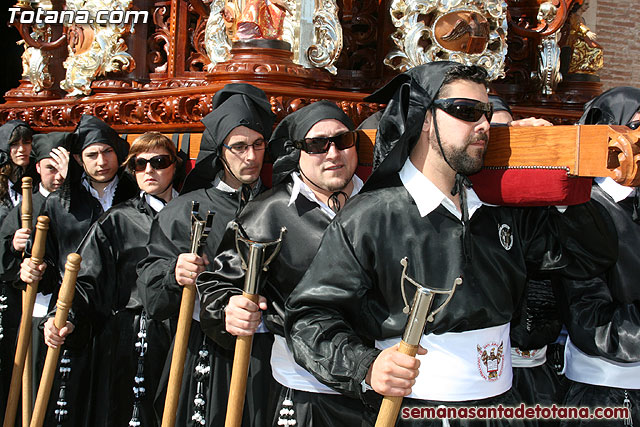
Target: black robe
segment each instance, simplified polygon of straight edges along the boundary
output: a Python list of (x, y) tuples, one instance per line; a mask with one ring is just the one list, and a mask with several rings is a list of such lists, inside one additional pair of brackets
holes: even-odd
[[(221, 239), (228, 222), (234, 219), (239, 205), (238, 193), (225, 192), (212, 187), (189, 192), (173, 200), (157, 215), (152, 224), (147, 245), (148, 255), (138, 265), (138, 289), (143, 289), (142, 298), (150, 318), (160, 320), (177, 318), (183, 289), (175, 280), (175, 269), (178, 254), (190, 252), (191, 210), (193, 200), (199, 202), (200, 216), (204, 218), (208, 210), (216, 213), (203, 252), (210, 261), (214, 259)], [(199, 425), (191, 423), (193, 418), (206, 420), (206, 425), (223, 425), (227, 401), (232, 355), (206, 338), (198, 321), (193, 320), (189, 340), (176, 420), (176, 426)], [(155, 401), (157, 416), (162, 416), (173, 348), (172, 344)], [(245, 426), (260, 426), (263, 421), (258, 411), (253, 408), (253, 402), (246, 401), (245, 406)], [(250, 376), (260, 378), (259, 372), (264, 369), (258, 360), (251, 368)], [(253, 345), (260, 351), (270, 348), (270, 343), (257, 340)], [(203, 398), (205, 402), (198, 408), (194, 403), (195, 398)], [(204, 375), (194, 373), (201, 367), (209, 372)], [(255, 386), (249, 380), (248, 389)]]
[[(371, 364), (380, 351), (363, 342), (402, 336), (407, 320), (399, 286), (402, 269), (400, 259), (408, 257), (407, 274), (418, 282), (449, 289), (456, 278), (465, 272), (464, 282), (445, 309), (436, 316), (434, 323), (427, 323), (425, 334), (469, 331), (509, 323), (522, 297), (528, 269), (562, 269), (563, 273), (585, 279), (610, 265), (617, 252), (607, 237), (606, 226), (590, 204), (571, 207), (562, 215), (553, 208), (513, 208), (481, 206), (469, 220), (465, 250), (463, 239), (463, 223), (441, 205), (424, 217), (420, 217), (418, 208), (396, 174), (389, 177), (386, 186), (358, 194), (327, 228), (317, 255), (303, 279), (287, 301), (285, 327), (296, 361), (313, 373), (320, 381), (341, 392), (354, 396), (363, 396), (361, 385)], [(508, 250), (500, 243), (499, 228), (504, 223), (512, 229), (512, 245)], [(435, 297), (434, 306), (439, 306), (445, 298), (441, 295)], [(410, 302), (414, 291), (407, 288), (407, 297)]]
[[(78, 179), (66, 181), (61, 189), (51, 194), (46, 200), (40, 214), (48, 216), (50, 220), (47, 236), (44, 261), (48, 264), (39, 285), (39, 290), (44, 294), (51, 294), (50, 311), (54, 309), (68, 254), (75, 252), (91, 226), (104, 212), (101, 203), (90, 194)], [(80, 323), (74, 333), (69, 336), (62, 348), (60, 361), (67, 360), (71, 371), (63, 380), (58, 369), (52, 389), (45, 419), (45, 425), (56, 426), (55, 413), (60, 394), (60, 385), (65, 384), (64, 397), (67, 413), (63, 427), (80, 427), (96, 425), (96, 414), (100, 415), (100, 409), (94, 405), (88, 405), (84, 402), (91, 401), (95, 393), (92, 386), (93, 378), (93, 367), (97, 362), (92, 340), (87, 339), (90, 329), (86, 325)], [(113, 197), (112, 206), (122, 202), (138, 194), (137, 184), (129, 174), (121, 174)], [(73, 312), (68, 319), (74, 323)]]
[[(250, 239), (260, 241), (272, 241), (278, 238), (282, 225), (287, 228), (280, 251), (263, 275), (259, 293), (267, 299), (268, 308), (263, 314), (264, 325), (274, 334), (284, 336), (284, 305), (287, 298), (301, 279), (315, 256), (323, 234), (331, 219), (318, 205), (300, 194), (292, 205), (288, 207), (293, 184), (291, 178), (262, 194), (246, 206), (238, 220)], [(219, 247), (219, 254), (215, 259), (212, 272), (205, 272), (198, 277), (198, 287), (202, 304), (201, 325), (206, 334), (223, 347), (233, 350), (236, 337), (225, 331), (224, 310), (231, 296), (242, 294), (245, 274), (235, 245), (235, 231), (229, 227)], [(356, 426), (354, 420), (360, 419), (364, 409), (360, 401), (342, 396), (301, 392), (283, 387), (276, 409), (280, 409), (284, 396), (291, 392), (297, 425), (314, 426)], [(266, 366), (270, 366), (270, 351), (266, 354), (256, 356), (262, 358)], [(280, 385), (271, 378), (270, 372), (265, 372), (266, 379), (273, 382), (274, 389)], [(277, 425), (279, 415), (278, 410), (271, 425)], [(262, 337), (265, 333), (258, 333), (253, 337)], [(335, 413), (341, 413), (341, 418), (334, 417)], [(323, 400), (331, 404), (320, 405)], [(247, 253), (241, 254), (246, 259)], [(326, 419), (332, 420), (328, 425)]]
[[(602, 275), (585, 281), (562, 280), (565, 299), (564, 319), (571, 341), (585, 354), (620, 363), (640, 363), (640, 288), (637, 281), (640, 276), (640, 253), (637, 249), (640, 238), (640, 225), (632, 220), (633, 206), (631, 197), (616, 203), (599, 185), (593, 185), (591, 194), (592, 199), (599, 203), (612, 219), (618, 238), (619, 255), (616, 264)], [(605, 406), (618, 407), (624, 404), (625, 390), (570, 381), (570, 385), (564, 400), (566, 405), (575, 406)], [(638, 388), (626, 391), (632, 406), (633, 425), (640, 425), (640, 379), (638, 379)], [(608, 421), (599, 425), (613, 425)], [(597, 425), (595, 421), (587, 425)]]
[[(88, 232), (78, 250), (83, 259), (76, 285), (76, 291), (72, 308), (78, 324), (90, 323), (96, 341), (98, 369), (94, 374), (97, 392), (93, 396), (96, 410), (95, 421), (105, 426), (126, 426), (132, 418), (134, 405), (134, 387), (145, 387), (145, 394), (140, 397), (135, 418), (145, 427), (159, 426), (153, 408), (153, 400), (171, 340), (171, 333), (168, 322), (156, 321), (143, 316), (144, 307), (135, 281), (137, 264), (146, 254), (146, 242), (155, 212), (147, 203), (145, 197), (141, 195), (113, 207), (95, 223)], [(146, 344), (139, 372), (139, 354), (136, 348), (138, 341)], [(139, 337), (141, 321), (146, 329), (146, 338), (142, 342)], [(138, 375), (143, 377), (145, 382), (136, 385), (133, 380)]]

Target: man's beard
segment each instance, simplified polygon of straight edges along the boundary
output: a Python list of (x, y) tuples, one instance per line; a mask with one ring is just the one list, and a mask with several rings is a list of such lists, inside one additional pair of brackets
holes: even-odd
[[(452, 168), (457, 172), (466, 176), (474, 174), (480, 171), (484, 162), (484, 156), (486, 152), (488, 140), (488, 134), (482, 134), (478, 136), (469, 136), (462, 147), (448, 147), (443, 145), (443, 149), (446, 159)], [(485, 143), (480, 156), (476, 157), (470, 155), (467, 150), (470, 145), (479, 141), (484, 141)], [(431, 144), (431, 148), (436, 150), (441, 153), (434, 135)]]

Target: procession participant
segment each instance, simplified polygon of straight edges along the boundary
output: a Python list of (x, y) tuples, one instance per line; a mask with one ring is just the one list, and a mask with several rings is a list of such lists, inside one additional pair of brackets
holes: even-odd
[[(43, 293), (52, 295), (49, 311), (53, 309), (63, 275), (67, 256), (76, 250), (92, 224), (113, 205), (133, 197), (138, 191), (135, 181), (119, 167), (126, 157), (129, 146), (112, 128), (95, 116), (83, 115), (74, 132), (74, 140), (71, 149), (75, 162), (70, 163), (68, 176), (61, 188), (47, 198), (40, 214), (51, 218), (47, 235), (44, 262), (37, 266), (27, 257), (21, 264), (20, 278), (25, 284), (40, 279), (38, 289)], [(91, 388), (92, 374), (93, 342), (78, 338), (76, 346), (69, 342), (61, 356), (60, 369), (56, 375), (46, 414), (45, 425), (53, 425), (57, 419), (64, 420), (66, 426), (92, 426), (97, 424), (93, 413), (100, 408), (99, 397)]]
[[(625, 425), (640, 425), (640, 299), (640, 290), (637, 279), (640, 274), (640, 256), (636, 250), (640, 237), (640, 197), (637, 187), (626, 187), (618, 184), (610, 178), (596, 178), (590, 195), (611, 217), (615, 228), (612, 233), (617, 234), (619, 255), (616, 264), (599, 276), (586, 281), (562, 280), (565, 299), (562, 312), (569, 335), (565, 349), (565, 374), (569, 384), (564, 400), (564, 405), (580, 407), (629, 407), (632, 418), (625, 420)], [(640, 122), (640, 89), (631, 87), (616, 87), (605, 92), (588, 103), (579, 123), (617, 125), (638, 129)], [(613, 425), (611, 420), (581, 420), (577, 422), (561, 421), (562, 426), (574, 425), (605, 426)]]
[[(270, 264), (264, 278), (259, 304), (254, 303), (241, 295), (245, 276), (235, 242), (235, 229), (228, 227), (212, 267), (198, 277), (197, 284), (202, 306), (201, 325), (206, 334), (223, 347), (233, 350), (236, 336), (253, 335), (266, 327), (274, 336), (270, 365), (273, 376), (282, 387), (272, 425), (291, 425), (293, 419), (300, 426), (360, 426), (364, 409), (360, 401), (343, 396), (321, 383), (295, 362), (284, 337), (284, 302), (304, 274), (316, 253), (324, 230), (340, 208), (362, 188), (362, 182), (355, 174), (357, 163), (357, 138), (352, 121), (334, 102), (318, 101), (286, 116), (278, 125), (270, 142), (270, 154), (274, 161), (274, 187), (249, 203), (237, 220), (249, 238), (259, 241), (272, 241), (278, 239), (281, 227), (285, 226), (287, 231), (278, 254)], [(268, 365), (269, 353), (261, 355), (253, 353)], [(266, 396), (251, 396), (257, 400)], [(256, 339), (266, 335), (258, 334)]]
[[(547, 360), (547, 347), (555, 342), (562, 328), (555, 291), (548, 273), (533, 273), (527, 280), (524, 297), (515, 314), (510, 327), (511, 355), (513, 370), (513, 387), (518, 393), (522, 402), (530, 406), (538, 404), (546, 406), (559, 403), (558, 397), (559, 381), (558, 376), (551, 362)], [(502, 98), (495, 95), (488, 95), (494, 109), (491, 126), (516, 126), (524, 120), (514, 121), (510, 107)], [(552, 125), (543, 119), (525, 119), (530, 126)], [(528, 420), (526, 425), (557, 425), (555, 421)]]
[[(407, 396), (405, 406), (482, 406), (519, 404), (518, 397), (511, 389), (509, 324), (525, 287), (528, 267), (562, 270), (565, 274), (586, 278), (609, 265), (616, 256), (615, 246), (604, 230), (606, 226), (591, 204), (569, 207), (563, 215), (554, 208), (509, 208), (484, 205), (467, 183), (467, 176), (482, 168), (492, 110), (486, 92), (487, 74), (481, 67), (434, 61), (397, 76), (382, 92), (392, 94), (379, 125), (374, 156), (374, 171), (361, 193), (338, 214), (328, 227), (312, 264), (285, 304), (285, 330), (296, 361), (333, 389), (355, 397), (369, 398), (364, 390), (370, 387), (382, 396)], [(407, 257), (407, 275), (419, 283), (447, 291), (458, 277), (464, 278), (447, 306), (428, 324), (416, 359), (397, 351), (407, 320), (400, 286), (403, 270), (400, 260)], [(519, 425), (518, 420), (492, 419), (486, 425)], [(443, 421), (419, 419), (420, 425), (441, 425)], [(451, 418), (450, 425), (467, 425), (473, 421)], [(445, 295), (437, 295), (432, 309), (443, 303)], [(423, 375), (417, 376), (420, 364)]]
[(0, 211), (0, 219), (14, 206), (18, 204), (21, 199), (22, 194), (21, 189), (21, 178), (26, 175), (27, 177), (33, 175), (33, 171), (28, 170), (30, 163), (30, 158), (32, 147), (33, 131), (26, 122), (19, 120), (11, 120), (0, 127), (0, 207), (5, 208)]
[[(75, 321), (68, 324), (66, 334), (72, 334), (76, 323), (89, 322), (99, 343), (99, 372), (94, 372), (98, 385), (103, 387), (105, 394), (101, 406), (105, 410), (98, 419), (103, 426), (141, 425), (148, 426), (159, 426), (153, 408), (153, 401), (171, 339), (168, 322), (155, 321), (147, 318), (134, 278), (136, 265), (146, 253), (146, 242), (152, 220), (177, 193), (172, 184), (180, 162), (173, 142), (159, 132), (147, 132), (134, 140), (124, 163), (128, 172), (134, 176), (141, 191), (138, 196), (112, 207), (92, 226), (77, 251), (83, 260), (76, 283), (76, 291), (72, 307)], [(57, 330), (51, 317), (44, 327), (45, 343), (54, 348), (64, 343), (65, 337)]]
[[(258, 88), (248, 84), (229, 84), (216, 93), (212, 101), (213, 111), (202, 119), (205, 128), (196, 165), (187, 178), (183, 190), (188, 192), (171, 201), (153, 220), (147, 246), (148, 254), (138, 265), (138, 288), (142, 290), (143, 303), (150, 318), (160, 320), (177, 317), (180, 306), (182, 287), (195, 284), (196, 276), (204, 271), (209, 259), (216, 257), (218, 245), (226, 226), (250, 199), (263, 190), (260, 175), (267, 140), (271, 134), (275, 118), (266, 94)], [(220, 425), (212, 421), (218, 413), (224, 412), (230, 373), (217, 365), (227, 366), (228, 354), (205, 337), (199, 325), (199, 301), (196, 301), (191, 328), (176, 420), (176, 426), (197, 425)], [(214, 212), (213, 224), (205, 244), (203, 257), (190, 253), (191, 213), (192, 201), (198, 202), (200, 215), (204, 217), (207, 211)], [(247, 412), (250, 426), (260, 426), (263, 422), (262, 401), (269, 391), (265, 389), (258, 402), (246, 402), (253, 409)], [(169, 374), (170, 356), (167, 361), (156, 399), (156, 414), (162, 415)], [(270, 346), (264, 345), (266, 352)]]
[[(0, 292), (0, 325), (3, 345), (0, 346), (0, 375), (3, 379), (0, 383), (0, 409), (3, 414), (8, 397), (9, 386), (15, 353), (15, 344), (18, 331), (21, 313), (21, 300), (19, 290), (13, 287), (19, 275), (19, 266), (31, 229), (22, 228), (21, 215), (22, 201), (14, 207), (9, 204), (13, 208), (1, 219), (0, 236), (0, 278), (3, 288)], [(54, 134), (38, 134), (33, 136), (32, 150), (30, 158), (34, 156), (35, 168), (39, 178), (40, 184), (33, 185), (32, 208), (34, 218), (40, 210), (47, 195), (59, 187), (64, 180), (64, 176), (68, 162), (68, 153), (63, 147), (56, 148), (65, 143), (67, 133), (56, 133)], [(48, 298), (39, 293), (36, 298), (34, 313), (35, 317), (40, 318), (45, 315), (48, 307)], [(55, 147), (55, 160), (50, 153)], [(15, 129), (27, 129), (22, 126)], [(21, 148), (29, 147), (29, 143)]]

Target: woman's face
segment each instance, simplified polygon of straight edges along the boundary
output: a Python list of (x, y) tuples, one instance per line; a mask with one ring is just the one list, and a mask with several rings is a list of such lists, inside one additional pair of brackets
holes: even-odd
[[(160, 197), (166, 193), (170, 188), (174, 177), (176, 166), (175, 159), (168, 167), (157, 169), (152, 166), (157, 165), (156, 161), (161, 160), (159, 163), (167, 162), (167, 158), (163, 158), (150, 162), (146, 162), (143, 169), (137, 167), (135, 173), (136, 180), (140, 189), (148, 194), (155, 195)], [(135, 160), (141, 159), (136, 163), (140, 164), (144, 163), (144, 160), (149, 160), (159, 156), (166, 156), (171, 160), (171, 156), (165, 149), (156, 149), (156, 150), (144, 152), (136, 155)]]
[(28, 166), (29, 164), (30, 157), (32, 145), (32, 139), (20, 139), (10, 145), (10, 153), (11, 161), (16, 165), (24, 168)]

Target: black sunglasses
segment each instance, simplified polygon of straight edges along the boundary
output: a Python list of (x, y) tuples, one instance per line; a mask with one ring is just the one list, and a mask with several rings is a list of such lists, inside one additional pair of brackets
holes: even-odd
[(318, 154), (327, 153), (329, 150), (332, 142), (338, 150), (344, 150), (353, 147), (358, 141), (358, 133), (355, 131), (350, 131), (345, 133), (329, 137), (322, 137), (306, 138), (294, 143), (296, 148), (301, 149), (310, 154)]
[(433, 102), (433, 105), (450, 115), (461, 120), (474, 123), (481, 119), (483, 115), (488, 119), (486, 120), (490, 122), (493, 115), (493, 105), (489, 102), (485, 103), (477, 100), (464, 98), (448, 98), (444, 99), (438, 99)]
[(640, 126), (640, 120), (636, 120), (629, 122), (627, 125), (630, 129), (635, 130), (639, 128)]
[(130, 167), (137, 172), (141, 172), (147, 169), (146, 168), (147, 164), (150, 164), (153, 169), (160, 170), (165, 169), (172, 165), (176, 161), (169, 155), (160, 155), (147, 159), (137, 157), (130, 160)]

